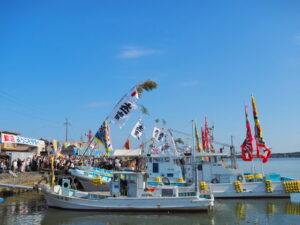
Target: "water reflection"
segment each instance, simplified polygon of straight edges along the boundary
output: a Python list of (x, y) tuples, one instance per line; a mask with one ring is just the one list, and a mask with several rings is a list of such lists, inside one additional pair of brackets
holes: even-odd
[(0, 224), (39, 224), (42, 219), (42, 213), (48, 209), (46, 203), (39, 193), (33, 192), (29, 193), (17, 194), (6, 198), (5, 202), (0, 203)]
[(47, 225), (54, 224), (88, 224), (121, 225), (138, 224), (151, 225), (156, 224), (161, 225), (198, 224), (196, 225), (209, 224), (213, 225), (224, 224), (286, 224), (298, 224), (300, 212), (300, 204), (293, 204), (287, 199), (261, 199), (239, 200), (216, 200), (214, 208), (210, 212), (188, 213), (115, 213), (93, 212), (85, 212), (64, 210), (47, 208), (46, 202), (40, 194), (36, 193), (25, 193), (25, 194), (8, 197), (5, 202), (0, 204), (0, 224), (43, 224)]
[(164, 225), (177, 225), (188, 224), (213, 224), (212, 219), (207, 213), (194, 213), (190, 214), (182, 213), (115, 213), (93, 212), (79, 212), (75, 213), (70, 211), (65, 211), (54, 209), (50, 209), (45, 216), (42, 221), (42, 225), (59, 224), (84, 224), (123, 225), (136, 224), (151, 225), (155, 224)]

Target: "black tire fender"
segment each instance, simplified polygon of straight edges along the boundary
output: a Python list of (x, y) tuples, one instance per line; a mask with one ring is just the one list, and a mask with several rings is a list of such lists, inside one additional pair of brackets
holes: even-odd
[(170, 185), (170, 182), (169, 178), (165, 177), (162, 178), (162, 183), (165, 185)]
[(243, 181), (244, 178), (243, 177), (240, 173), (238, 176), (237, 174), (237, 180), (239, 181)]
[(215, 183), (213, 184), (217, 183), (221, 183), (220, 182), (217, 178), (213, 178), (211, 181), (211, 183)]

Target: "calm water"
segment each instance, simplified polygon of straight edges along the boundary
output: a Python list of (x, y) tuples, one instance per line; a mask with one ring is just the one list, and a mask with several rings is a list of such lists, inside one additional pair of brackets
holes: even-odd
[[(54, 209), (48, 209), (45, 201), (39, 193), (27, 193), (5, 198), (5, 202), (0, 204), (0, 224), (20, 224), (24, 225), (29, 224), (92, 224), (115, 225), (143, 224), (160, 225), (169, 224), (167, 225), (198, 224), (214, 224), (212, 225), (224, 224), (300, 224), (300, 204), (294, 204), (290, 203), (289, 199), (277, 199), (225, 200), (216, 200), (213, 210), (207, 212), (187, 214), (185, 213), (114, 213), (88, 212), (83, 212)], [(300, 167), (300, 159), (270, 159), (272, 160), (264, 166), (264, 172), (278, 172), (285, 176), (293, 177), (300, 179), (299, 169)], [(239, 167), (251, 170), (252, 166), (239, 161)], [(259, 162), (256, 169), (260, 169)]]

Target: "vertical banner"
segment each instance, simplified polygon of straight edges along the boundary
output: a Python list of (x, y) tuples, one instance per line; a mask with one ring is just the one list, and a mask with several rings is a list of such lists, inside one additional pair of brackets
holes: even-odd
[(202, 149), (200, 141), (199, 133), (197, 127), (196, 121), (194, 121), (195, 133), (195, 135), (197, 147), (198, 152), (200, 152)]
[(143, 125), (139, 120), (135, 125), (131, 132), (131, 136), (139, 140), (141, 137), (143, 133), (144, 129), (144, 126)]
[(257, 109), (255, 97), (251, 96), (252, 102), (253, 114), (255, 125), (255, 136), (257, 153), (257, 157), (262, 158), (262, 162), (265, 163), (267, 162), (271, 154), (271, 150), (267, 147), (264, 140), (262, 136), (262, 130), (259, 119)]
[(155, 126), (154, 126), (153, 130), (153, 134), (152, 135), (153, 139), (158, 140), (159, 135), (160, 133), (160, 129)]
[(242, 159), (245, 161), (252, 161), (254, 157), (253, 156), (253, 143), (252, 145), (253, 138), (252, 136), (250, 123), (248, 117), (247, 105), (246, 107), (245, 105), (245, 109), (246, 125), (246, 129), (247, 129), (246, 133), (246, 137), (242, 145), (241, 144)]
[(126, 122), (127, 122), (131, 115), (133, 111), (137, 110), (138, 108), (138, 107), (137, 103), (132, 100), (132, 97), (129, 97), (127, 96), (123, 98), (115, 108), (111, 114), (109, 118), (110, 121), (115, 124), (120, 128), (122, 128)]

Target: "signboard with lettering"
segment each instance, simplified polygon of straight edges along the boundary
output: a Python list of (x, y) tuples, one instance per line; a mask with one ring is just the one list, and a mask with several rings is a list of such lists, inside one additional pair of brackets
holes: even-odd
[(44, 144), (44, 142), (36, 139), (34, 139), (18, 136), (9, 134), (5, 134), (3, 132), (1, 136), (2, 142), (3, 143), (12, 143), (23, 144), (35, 146), (43, 146)]

